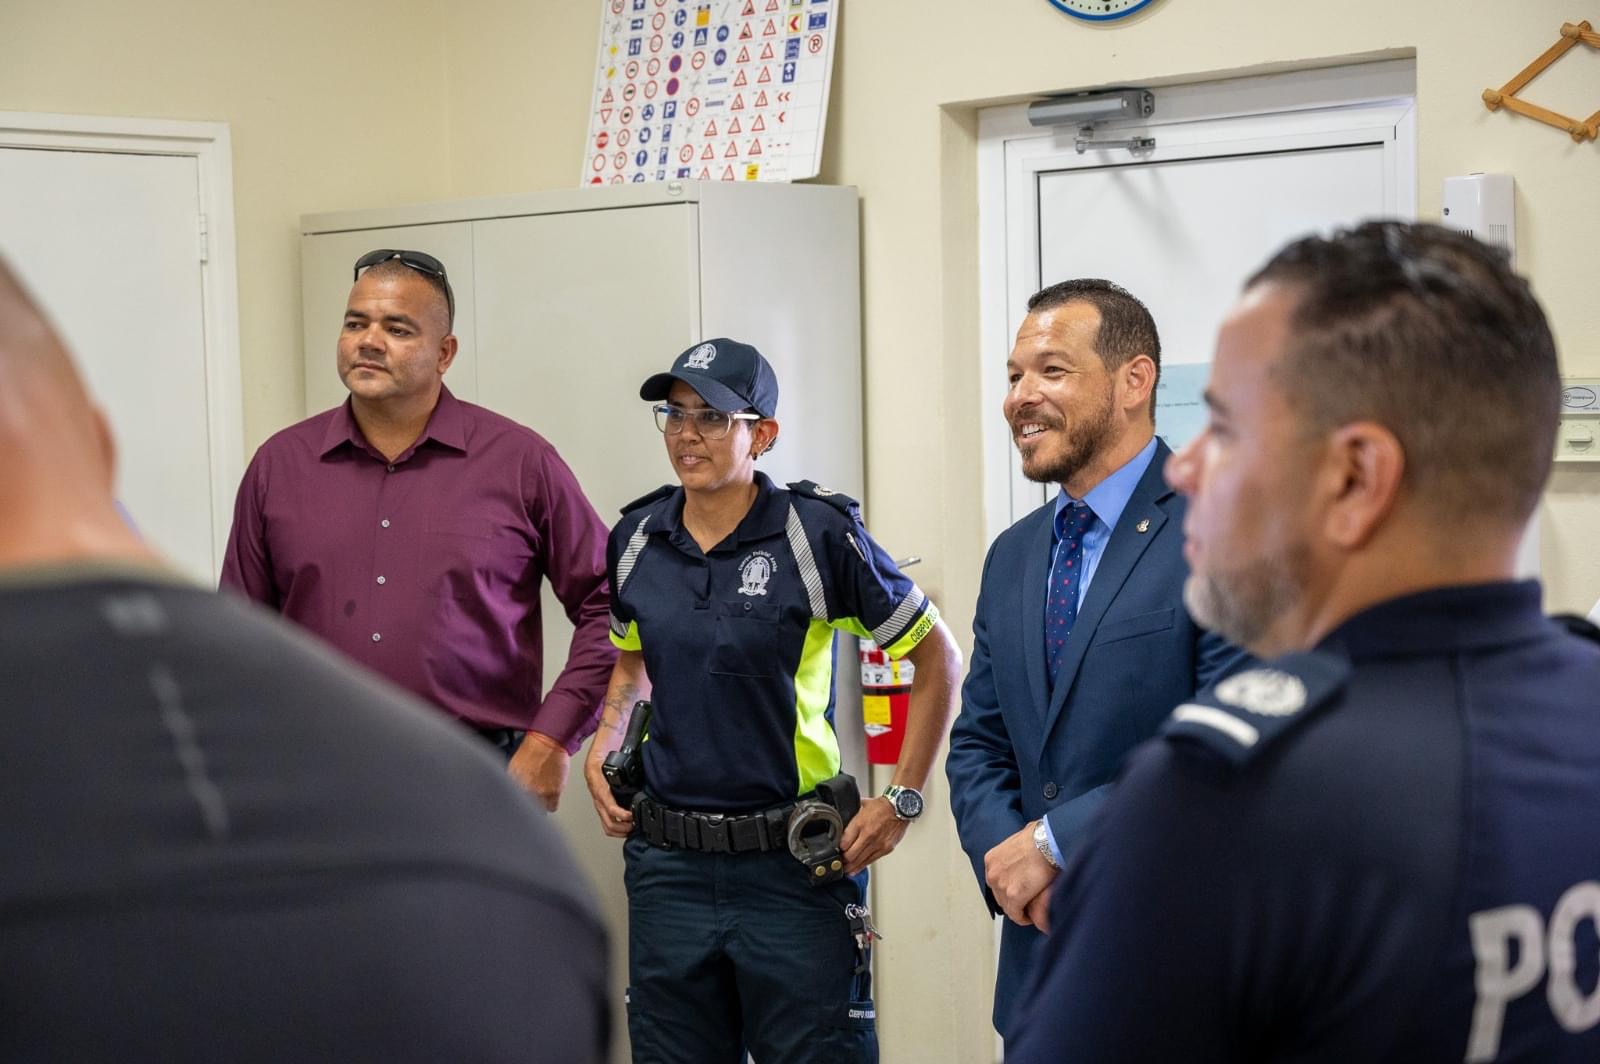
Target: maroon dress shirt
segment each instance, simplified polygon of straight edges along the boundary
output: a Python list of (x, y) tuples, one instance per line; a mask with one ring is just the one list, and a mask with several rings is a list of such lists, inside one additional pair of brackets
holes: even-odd
[[(240, 486), (220, 581), (321, 636), (350, 657), (472, 725), (535, 730), (558, 741), (571, 753), (593, 731), (616, 653), (608, 641), (607, 531), (553, 446), (529, 429), (476, 405), (458, 400), (445, 388), (420, 439), (391, 463), (365, 441), (348, 403), (274, 434), (255, 454)], [(541, 578), (548, 578), (575, 629), (566, 666), (542, 702)]]

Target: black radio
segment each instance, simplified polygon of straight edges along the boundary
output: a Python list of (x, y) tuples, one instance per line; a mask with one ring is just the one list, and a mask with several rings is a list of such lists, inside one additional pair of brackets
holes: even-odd
[(642, 745), (652, 710), (651, 702), (642, 700), (634, 704), (622, 745), (607, 755), (602, 763), (602, 772), (618, 805), (625, 809), (631, 808), (634, 797), (644, 788), (644, 776), (642, 760)]

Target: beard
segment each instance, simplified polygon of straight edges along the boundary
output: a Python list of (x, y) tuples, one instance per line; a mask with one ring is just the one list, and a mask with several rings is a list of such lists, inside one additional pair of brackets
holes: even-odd
[(1033, 482), (1061, 484), (1072, 478), (1108, 446), (1114, 436), (1114, 396), (1108, 388), (1103, 404), (1069, 425), (1064, 419), (1031, 414), (1025, 420), (1038, 422), (1048, 429), (1066, 429), (1066, 436), (1063, 449), (1052, 457), (1047, 457), (1036, 451), (1032, 457), (1024, 456), (1022, 466), (1023, 475)]
[(1221, 636), (1230, 642), (1262, 656), (1289, 648), (1263, 647), (1260, 642), (1273, 624), (1301, 602), (1304, 596), (1310, 564), (1309, 551), (1302, 545), (1288, 547), (1270, 555), (1252, 560), (1232, 571), (1216, 573), (1191, 572), (1183, 587), (1184, 605), (1196, 624)]

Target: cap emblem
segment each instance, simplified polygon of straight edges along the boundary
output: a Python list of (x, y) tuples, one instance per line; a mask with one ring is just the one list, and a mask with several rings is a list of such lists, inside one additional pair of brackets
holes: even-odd
[(717, 350), (712, 343), (704, 343), (692, 351), (688, 357), (684, 368), (690, 370), (708, 370), (717, 355)]

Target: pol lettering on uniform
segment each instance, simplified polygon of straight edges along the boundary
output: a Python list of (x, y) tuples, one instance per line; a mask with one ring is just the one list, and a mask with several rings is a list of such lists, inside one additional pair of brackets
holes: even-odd
[(1587, 920), (1600, 930), (1600, 883), (1592, 880), (1575, 884), (1559, 897), (1547, 928), (1537, 909), (1521, 903), (1475, 913), (1468, 920), (1476, 965), (1476, 999), (1466, 1057), (1467, 1064), (1493, 1062), (1499, 1054), (1503, 1024), (1508, 1004), (1532, 991), (1546, 974), (1546, 997), (1551, 1014), (1564, 1031), (1578, 1035), (1600, 1024), (1600, 984), (1587, 994), (1577, 982), (1576, 931)]

